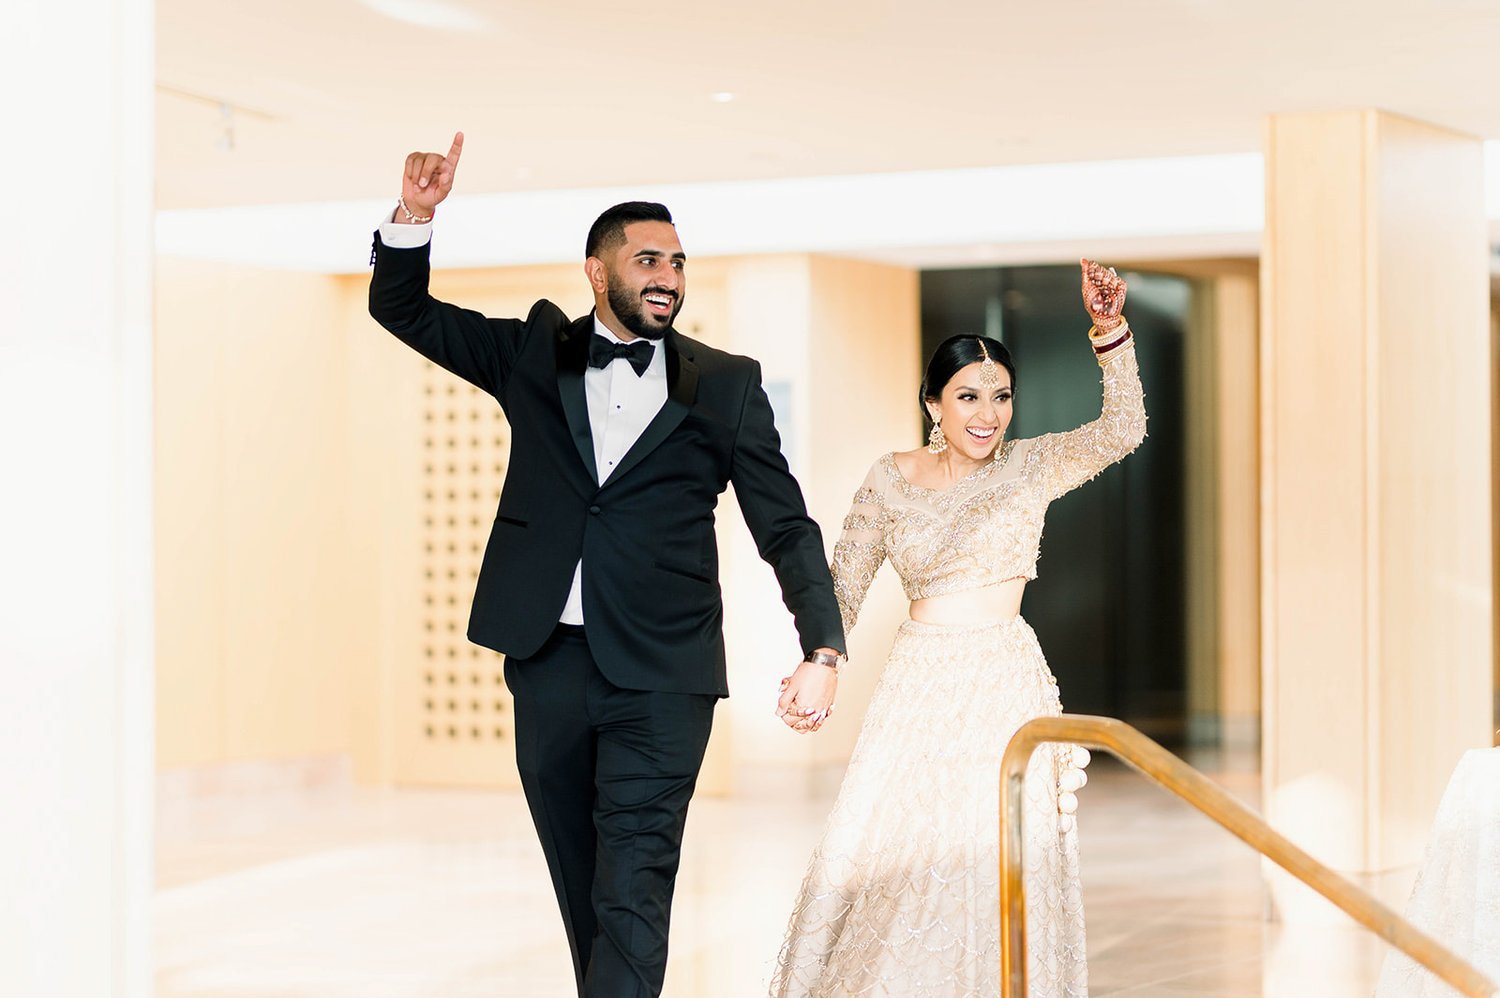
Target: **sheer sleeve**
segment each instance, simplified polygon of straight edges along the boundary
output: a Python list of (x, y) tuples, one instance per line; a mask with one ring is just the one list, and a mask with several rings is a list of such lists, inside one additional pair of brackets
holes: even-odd
[(841, 534), (836, 542), (830, 568), (845, 635), (852, 630), (865, 597), (876, 573), (886, 556), (885, 543), (886, 511), (880, 465), (878, 461), (855, 494)]
[(1114, 352), (1102, 364), (1103, 399), (1101, 415), (1096, 419), (1071, 431), (1049, 434), (1035, 439), (1031, 444), (1032, 466), (1040, 477), (1048, 499), (1054, 499), (1083, 484), (1134, 450), (1145, 437), (1147, 421), (1136, 353), (1133, 342)]

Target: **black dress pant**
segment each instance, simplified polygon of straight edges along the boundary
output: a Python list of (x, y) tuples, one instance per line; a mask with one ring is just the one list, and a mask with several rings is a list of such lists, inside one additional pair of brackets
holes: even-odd
[(716, 697), (621, 689), (608, 681), (596, 666), (582, 627), (560, 625), (542, 649), (528, 659), (508, 659), (504, 675), (514, 698), (517, 761), (522, 784), (552, 877), (574, 961), (579, 994), (588, 998), (656, 998), (663, 988), (671, 904), (687, 810), (708, 741)]

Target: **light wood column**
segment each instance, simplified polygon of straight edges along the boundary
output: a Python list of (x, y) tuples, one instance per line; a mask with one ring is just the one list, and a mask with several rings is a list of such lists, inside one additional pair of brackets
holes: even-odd
[[(1261, 398), (1262, 424), (1263, 772), (1265, 808), (1272, 823), (1339, 870), (1372, 873), (1417, 862), (1442, 789), (1463, 750), (1489, 744), (1492, 683), (1490, 444), (1490, 362), (1487, 335), (1487, 258), (1480, 141), (1416, 121), (1372, 112), (1274, 116), (1267, 126), (1267, 219), (1262, 277)], [(1283, 914), (1301, 905), (1278, 888)]]
[(1234, 751), (1258, 749), (1260, 734), (1260, 573), (1258, 340), (1259, 336), (1259, 261), (1253, 257), (1194, 260), (1152, 260), (1130, 267), (1191, 278), (1195, 285), (1187, 332), (1185, 362), (1187, 426), (1188, 599), (1185, 606), (1188, 646), (1188, 722), (1191, 741), (1200, 744), (1215, 742)]
[(1217, 625), (1218, 705), (1222, 744), (1233, 749), (1258, 746), (1261, 704), (1259, 589), (1260, 585), (1258, 447), (1257, 309), (1258, 277), (1252, 272), (1226, 268), (1214, 280), (1215, 348), (1215, 469), (1217, 580)]
[[(1496, 288), (1496, 275), (1492, 269), (1489, 311), (1491, 392), (1491, 428), (1500, 427), (1500, 382), (1500, 294)], [(1491, 430), (1491, 457), (1492, 557), (1493, 572), (1500, 578), (1500, 431)], [(1493, 657), (1495, 692), (1500, 693), (1500, 587), (1496, 587), (1494, 594), (1494, 653)], [(1500, 694), (1492, 698), (1491, 725), (1500, 728)], [(1493, 743), (1500, 747), (1500, 730), (1496, 730)]]
[[(884, 452), (915, 447), (922, 438), (917, 397), (920, 361), (919, 275), (913, 270), (854, 260), (797, 254), (727, 260), (724, 346), (759, 360), (786, 454), (830, 553), (854, 494), (872, 464)], [(773, 713), (778, 679), (792, 670), (800, 656), (795, 631), (769, 568), (760, 560), (732, 502), (725, 500), (720, 522), (732, 525), (721, 537), (731, 697), (718, 711), (733, 722), (736, 790), (747, 795), (825, 793), (841, 779), (864, 712), (908, 604), (889, 566), (877, 575), (849, 645), (850, 660), (839, 681), (836, 717), (815, 736), (793, 735)]]
[(149, 930), (152, 871), (152, 450), (151, 303), (153, 24), (150, 0), (83, 0), (7, 8), (7, 56), (0, 64), (0, 127), (15, 158), (32, 159), (39, 205), (0, 248), (0, 534), (0, 802), (0, 991), (10, 998), (147, 996), (151, 991)]

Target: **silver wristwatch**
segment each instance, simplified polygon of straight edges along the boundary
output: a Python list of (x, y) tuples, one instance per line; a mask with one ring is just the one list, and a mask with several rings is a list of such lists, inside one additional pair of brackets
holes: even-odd
[(804, 662), (818, 664), (839, 670), (843, 660), (843, 656), (823, 651), (811, 651), (805, 655)]

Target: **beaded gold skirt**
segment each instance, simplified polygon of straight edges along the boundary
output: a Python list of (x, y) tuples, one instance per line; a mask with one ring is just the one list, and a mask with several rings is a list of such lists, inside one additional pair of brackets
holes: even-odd
[[(815, 850), (792, 915), (770, 991), (775, 998), (999, 996), (999, 760), (1009, 739), (1025, 720), (1061, 712), (1056, 685), (1030, 626), (1019, 618), (987, 627), (957, 627), (903, 622), (871, 704), (822, 840)], [(1059, 787), (1074, 759), (1069, 746), (1042, 746), (1032, 758), (1025, 785), (1024, 846), (1030, 995), (1084, 997), (1088, 992), (1084, 921), (1075, 823), (1058, 812)]]

